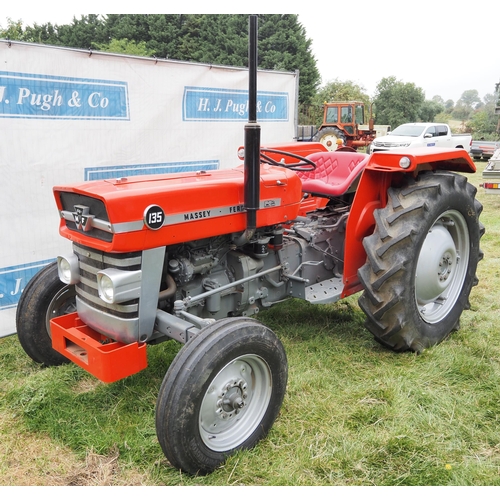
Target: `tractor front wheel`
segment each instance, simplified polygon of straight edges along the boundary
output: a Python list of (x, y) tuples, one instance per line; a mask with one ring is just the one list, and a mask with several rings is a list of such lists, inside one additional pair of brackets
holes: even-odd
[(16, 323), (18, 339), (25, 352), (36, 362), (48, 366), (55, 366), (70, 362), (67, 358), (53, 349), (50, 331), (50, 319), (76, 311), (74, 286), (67, 285), (60, 281), (57, 269), (57, 263), (54, 262), (41, 269), (28, 283), (21, 296), (16, 313)]
[(231, 454), (240, 449), (249, 449), (266, 436), (278, 414), (285, 394), (287, 379), (287, 360), (282, 344), (272, 331), (255, 320), (247, 318), (228, 318), (217, 322), (201, 330), (198, 336), (184, 346), (171, 364), (160, 389), (156, 410), (156, 426), (158, 439), (165, 455), (174, 467), (190, 474), (206, 474), (212, 472)]
[(366, 264), (357, 272), (365, 289), (358, 303), (366, 315), (366, 325), (378, 342), (396, 351), (412, 350), (418, 352), (442, 341), (454, 330), (459, 329), (459, 320), (463, 310), (469, 308), (469, 296), (472, 286), (477, 284), (476, 270), (478, 262), (483, 256), (478, 245), (485, 228), (478, 220), (483, 207), (475, 198), (476, 189), (468, 183), (465, 177), (449, 172), (423, 172), (416, 179), (408, 178), (402, 187), (389, 189), (387, 206), (374, 212), (376, 227), (374, 233), (364, 239), (363, 244), (367, 254)]

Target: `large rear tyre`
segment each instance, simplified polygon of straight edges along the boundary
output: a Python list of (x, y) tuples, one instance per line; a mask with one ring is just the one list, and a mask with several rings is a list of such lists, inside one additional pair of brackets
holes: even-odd
[(478, 220), (483, 207), (475, 198), (476, 189), (462, 176), (449, 172), (423, 172), (416, 179), (408, 178), (402, 188), (389, 188), (387, 206), (374, 212), (376, 228), (373, 234), (364, 239), (363, 244), (367, 254), (366, 264), (357, 272), (365, 289), (358, 303), (366, 315), (366, 325), (377, 341), (396, 351), (409, 350), (419, 352), (442, 341), (454, 330), (459, 329), (459, 320), (463, 310), (470, 308), (469, 297), (472, 286), (477, 285), (476, 268), (483, 255), (479, 247), (480, 238), (484, 233), (484, 227)]
[(69, 286), (60, 281), (57, 269), (57, 263), (55, 262), (41, 269), (29, 282), (23, 292), (17, 307), (16, 318), (16, 325), (19, 342), (28, 356), (36, 362), (49, 366), (56, 366), (70, 361), (68, 359), (53, 349), (50, 331), (50, 319), (76, 311), (74, 286)]
[(338, 148), (337, 139), (342, 139), (343, 143), (345, 143), (345, 134), (340, 130), (336, 128), (332, 127), (326, 127), (317, 132), (313, 138), (313, 141), (322, 143), (329, 151), (334, 151)]
[(165, 455), (174, 467), (190, 474), (206, 474), (212, 472), (231, 454), (240, 449), (249, 449), (267, 435), (279, 412), (285, 393), (288, 373), (286, 355), (282, 344), (272, 331), (255, 320), (247, 318), (227, 318), (204, 328), (197, 337), (187, 343), (176, 356), (165, 377), (160, 390), (156, 408), (156, 426), (158, 439)]

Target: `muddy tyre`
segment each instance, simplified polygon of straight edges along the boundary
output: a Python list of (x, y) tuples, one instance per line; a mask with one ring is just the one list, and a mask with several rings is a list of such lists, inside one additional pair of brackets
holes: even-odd
[(169, 368), (161, 387), (156, 408), (156, 426), (158, 439), (165, 455), (174, 467), (190, 474), (208, 474), (221, 465), (228, 456), (238, 450), (251, 448), (267, 435), (279, 412), (286, 389), (287, 377), (287, 360), (282, 344), (272, 331), (255, 320), (247, 318), (227, 318), (219, 321), (203, 329), (197, 337), (187, 343), (178, 354)]
[(332, 127), (326, 127), (317, 132), (313, 138), (313, 141), (322, 143), (329, 151), (333, 151), (337, 149), (337, 139), (342, 139), (345, 145), (345, 134), (340, 130), (336, 128)]
[(367, 254), (366, 264), (357, 272), (365, 289), (358, 303), (366, 315), (366, 326), (378, 342), (396, 351), (409, 350), (419, 352), (442, 341), (453, 331), (458, 329), (460, 317), (464, 309), (468, 309), (471, 289), (478, 281), (476, 275), (477, 263), (483, 257), (479, 245), (485, 227), (478, 220), (483, 207), (475, 198), (476, 188), (468, 183), (465, 177), (449, 172), (424, 172), (415, 179), (408, 178), (402, 188), (389, 188), (387, 206), (374, 212), (376, 227), (374, 233), (364, 239), (363, 244)]
[(19, 301), (16, 314), (16, 327), (19, 341), (27, 355), (36, 362), (48, 366), (56, 366), (70, 361), (68, 359), (53, 349), (50, 332), (50, 319), (76, 311), (74, 286), (68, 286), (59, 280), (57, 268), (57, 262), (48, 265), (38, 272), (28, 283)]

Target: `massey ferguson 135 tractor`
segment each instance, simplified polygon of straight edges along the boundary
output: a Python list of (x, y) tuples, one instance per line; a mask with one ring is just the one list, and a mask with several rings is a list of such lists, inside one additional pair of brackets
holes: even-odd
[(249, 118), (244, 135), (244, 164), (230, 170), (159, 175), (90, 182), (53, 188), (60, 215), (60, 234), (73, 242), (73, 252), (41, 270), (26, 286), (18, 306), (17, 323), (19, 341), (32, 360), (48, 366), (72, 361), (105, 382), (115, 381), (147, 368), (146, 347), (172, 338), (184, 344), (165, 374), (156, 405), (156, 432), (163, 451), (173, 466), (191, 474), (209, 474), (233, 452), (252, 447), (268, 433), (280, 410), (287, 384), (287, 358), (280, 340), (269, 328), (249, 316), (289, 298), (300, 298), (314, 304), (329, 304), (361, 291), (359, 305), (366, 314), (366, 326), (378, 342), (396, 351), (419, 351), (436, 344), (457, 328), (472, 287), (477, 283), (476, 268), (482, 256), (479, 245), (485, 227), (478, 221), (482, 208), (466, 178), (454, 172), (473, 173), (476, 168), (464, 150), (413, 150), (367, 155), (351, 151), (327, 151), (321, 143), (295, 143), (261, 149), (256, 109), (257, 42), (257, 17), (249, 17)]

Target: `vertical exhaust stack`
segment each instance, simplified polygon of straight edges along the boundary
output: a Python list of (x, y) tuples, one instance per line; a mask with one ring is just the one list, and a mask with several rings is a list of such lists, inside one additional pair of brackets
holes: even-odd
[(247, 228), (245, 234), (246, 238), (251, 238), (257, 226), (256, 220), (260, 202), (260, 127), (257, 123), (257, 64), (258, 60), (257, 45), (257, 15), (251, 15), (249, 19), (249, 46), (248, 55), (249, 61), (248, 65), (249, 69), (249, 120), (245, 127), (244, 149), (245, 153), (244, 164), (244, 184), (245, 206), (247, 214)]

